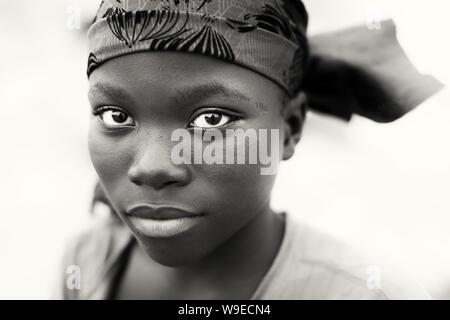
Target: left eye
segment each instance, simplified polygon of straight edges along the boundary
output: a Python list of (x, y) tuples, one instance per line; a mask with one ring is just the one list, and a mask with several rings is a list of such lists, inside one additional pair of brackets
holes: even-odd
[(117, 126), (115, 127), (124, 126), (133, 126), (134, 122), (132, 118), (126, 113), (122, 111), (118, 110), (110, 109), (106, 109), (108, 110), (100, 111), (98, 115), (103, 122), (107, 125), (112, 127)]
[(232, 121), (232, 118), (222, 113), (216, 112), (211, 112), (207, 113), (204, 113), (196, 117), (191, 123), (192, 127), (207, 128), (217, 128), (222, 126)]

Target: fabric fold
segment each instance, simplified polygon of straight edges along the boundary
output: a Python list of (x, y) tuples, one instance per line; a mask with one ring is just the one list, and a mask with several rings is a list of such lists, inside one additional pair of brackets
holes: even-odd
[(334, 115), (349, 121), (354, 113), (379, 122), (392, 122), (413, 109), (441, 89), (443, 85), (433, 77), (419, 73), (408, 58), (398, 42), (396, 34), (396, 26), (392, 20), (381, 21), (381, 30), (371, 30), (364, 25), (343, 30), (311, 37), (309, 41), (310, 57), (308, 68), (304, 81), (304, 89), (308, 96), (309, 107), (314, 110)]

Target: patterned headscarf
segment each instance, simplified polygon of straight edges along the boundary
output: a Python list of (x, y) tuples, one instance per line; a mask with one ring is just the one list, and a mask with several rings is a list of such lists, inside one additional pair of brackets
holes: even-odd
[(141, 51), (181, 51), (207, 55), (247, 67), (271, 79), (288, 91), (294, 90), (299, 77), (300, 62), (304, 60), (306, 49), (305, 35), (307, 20), (306, 10), (300, 1), (234, 0), (163, 0), (159, 1), (119, 0), (103, 0), (94, 23), (89, 33), (92, 52), (89, 59), (88, 75), (102, 62), (120, 55)]
[(250, 69), (272, 80), (292, 96), (301, 89), (307, 93), (310, 108), (348, 119), (356, 113), (381, 122), (393, 121), (423, 101), (441, 87), (433, 78), (420, 75), (407, 59), (396, 40), (394, 24), (390, 21), (384, 22), (381, 30), (369, 30), (366, 26), (307, 40), (306, 33), (309, 18), (301, 0), (103, 0), (93, 24), (88, 33), (90, 52), (88, 66), (88, 76), (105, 61), (127, 54), (146, 51), (178, 51), (206, 55)]

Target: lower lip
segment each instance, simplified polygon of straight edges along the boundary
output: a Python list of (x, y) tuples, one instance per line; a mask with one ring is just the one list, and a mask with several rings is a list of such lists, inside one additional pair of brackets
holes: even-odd
[(198, 224), (202, 217), (198, 216), (192, 217), (187, 217), (175, 219), (159, 220), (142, 218), (134, 216), (130, 216), (129, 219), (133, 226), (141, 233), (145, 235), (150, 237), (161, 238), (172, 237), (186, 232)]

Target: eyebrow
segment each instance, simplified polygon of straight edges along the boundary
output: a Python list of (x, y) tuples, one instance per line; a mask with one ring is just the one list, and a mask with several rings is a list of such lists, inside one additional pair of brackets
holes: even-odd
[(254, 99), (247, 96), (240, 91), (236, 89), (227, 87), (219, 83), (211, 82), (211, 83), (189, 86), (181, 88), (176, 90), (176, 94), (177, 98), (183, 101), (190, 99), (199, 99), (201, 100), (217, 96), (222, 96), (228, 98), (233, 98), (245, 102), (255, 103)]
[[(211, 83), (189, 86), (177, 89), (175, 90), (176, 97), (176, 101), (199, 100), (203, 100), (211, 97), (220, 96), (237, 99), (237, 100), (250, 103), (256, 103), (257, 101), (245, 95), (237, 89), (227, 87), (219, 83), (211, 82)], [(95, 93), (99, 93), (102, 95), (110, 97), (123, 102), (134, 102), (133, 97), (125, 90), (107, 83), (97, 82), (89, 90), (89, 96)]]
[(89, 91), (88, 95), (90, 96), (93, 94), (98, 92), (102, 95), (110, 97), (123, 102), (134, 102), (132, 95), (131, 95), (125, 90), (119, 87), (114, 86), (107, 83), (97, 82), (89, 89)]

